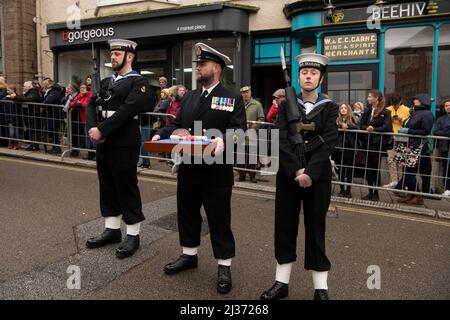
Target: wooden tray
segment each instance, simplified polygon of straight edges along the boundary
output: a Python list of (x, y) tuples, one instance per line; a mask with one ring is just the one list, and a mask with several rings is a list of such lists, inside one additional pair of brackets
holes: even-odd
[(194, 155), (203, 155), (203, 152), (205, 149), (211, 142), (210, 140), (195, 141), (179, 140), (164, 139), (157, 141), (148, 141), (144, 143), (144, 150), (148, 152), (154, 152), (161, 153), (159, 152), (171, 153), (174, 147), (180, 145), (179, 148), (182, 148), (182, 151)]

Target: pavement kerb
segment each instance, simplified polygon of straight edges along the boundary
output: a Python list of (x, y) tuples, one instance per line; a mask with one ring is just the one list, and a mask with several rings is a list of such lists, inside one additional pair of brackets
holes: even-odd
[[(359, 199), (350, 199), (333, 196), (331, 197), (332, 204), (342, 204), (353, 205), (359, 207), (368, 207), (376, 209), (380, 209), (405, 213), (421, 215), (436, 218), (450, 220), (450, 212), (446, 211), (431, 209), (420, 207), (403, 205), (395, 203), (379, 202), (368, 201)], [(20, 158), (28, 160), (39, 161), (70, 166), (74, 166), (84, 168), (96, 168), (95, 162), (77, 158), (61, 157), (43, 154), (22, 150), (17, 150), (1, 149), (0, 155), (9, 157)], [(260, 185), (256, 185), (244, 182), (235, 182), (234, 189), (252, 192), (264, 193), (275, 196), (275, 187)], [(145, 177), (164, 178), (176, 181), (176, 176), (168, 172), (151, 169), (142, 169), (138, 168), (138, 175)]]

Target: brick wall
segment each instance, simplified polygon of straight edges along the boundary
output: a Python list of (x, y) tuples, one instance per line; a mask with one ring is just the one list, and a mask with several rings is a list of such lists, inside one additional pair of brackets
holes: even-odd
[(0, 5), (2, 9), (3, 31), (3, 44), (2, 42), (4, 57), (4, 76), (6, 76), (7, 83), (19, 84), (20, 86), (25, 81), (34, 79), (37, 72), (36, 34), (36, 26), (33, 20), (36, 14), (36, 7), (35, 0), (18, 0), (14, 1), (6, 0), (0, 0)]

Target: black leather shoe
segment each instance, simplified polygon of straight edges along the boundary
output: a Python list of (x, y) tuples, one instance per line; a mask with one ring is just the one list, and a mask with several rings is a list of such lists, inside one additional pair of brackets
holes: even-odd
[(244, 176), (239, 176), (238, 181), (241, 182), (246, 181), (246, 177)]
[(94, 248), (98, 248), (109, 244), (122, 242), (121, 241), (121, 230), (119, 229), (112, 229), (106, 228), (104, 232), (98, 237), (88, 239), (86, 243), (86, 247), (91, 249)]
[(140, 239), (139, 235), (134, 236), (132, 235), (127, 235), (125, 239), (121, 245), (116, 249), (116, 254), (117, 258), (122, 259), (132, 256), (138, 249), (140, 244)]
[(379, 197), (378, 193), (374, 193), (371, 200), (374, 201), (378, 202), (379, 201)]
[(176, 274), (182, 271), (193, 268), (196, 268), (198, 264), (198, 259), (197, 255), (192, 255), (194, 256), (183, 254), (178, 258), (178, 259), (168, 264), (164, 267), (164, 272), (169, 275)]
[(273, 286), (262, 294), (260, 298), (262, 300), (278, 300), (287, 297), (289, 292), (288, 289), (288, 284), (283, 283), (278, 281), (276, 281)]
[(232, 287), (231, 271), (231, 268), (228, 266), (219, 265), (218, 268), (218, 273), (217, 290), (219, 293), (224, 294), (229, 293)]
[(313, 300), (330, 300), (328, 294), (328, 290), (320, 289), (316, 289), (314, 295)]

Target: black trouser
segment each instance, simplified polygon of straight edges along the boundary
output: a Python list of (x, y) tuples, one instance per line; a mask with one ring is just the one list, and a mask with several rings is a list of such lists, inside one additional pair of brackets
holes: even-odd
[[(245, 178), (246, 174), (248, 174), (250, 178), (251, 177), (255, 177), (257, 172), (253, 171), (257, 169), (257, 163), (256, 163), (255, 162), (255, 157), (257, 162), (257, 156), (257, 152), (255, 151), (257, 147), (246, 144), (245, 147), (245, 164), (236, 164), (236, 167), (240, 168), (244, 168), (252, 171), (239, 170), (239, 176), (243, 178)], [(256, 152), (256, 157), (253, 152), (250, 158), (250, 151), (255, 152)]]
[(126, 224), (131, 225), (143, 221), (145, 218), (142, 212), (142, 207), (140, 194), (138, 186), (137, 173), (136, 169), (139, 157), (139, 146), (133, 147), (116, 148), (106, 147), (102, 144), (97, 146), (97, 156), (96, 158), (100, 189), (100, 204), (101, 212), (103, 217), (117, 216), (123, 214), (122, 218)]
[(235, 256), (235, 243), (231, 227), (231, 202), (232, 186), (221, 187), (215, 186), (203, 186), (185, 185), (178, 182), (177, 191), (178, 225), (180, 240), (180, 245), (184, 247), (198, 247), (200, 243), (201, 229), (202, 219), (200, 211), (202, 204), (205, 210), (208, 222), (214, 257), (217, 259), (227, 259)]
[(278, 173), (276, 183), (275, 218), (275, 256), (278, 263), (282, 264), (294, 262), (296, 259), (296, 249), (299, 221), (300, 210), (303, 205), (305, 232), (305, 255), (304, 268), (308, 270), (322, 271), (326, 271), (330, 270), (331, 265), (325, 253), (325, 222), (331, 196), (331, 181), (319, 182), (314, 182), (312, 186), (308, 188), (301, 188), (295, 181), (293, 177), (290, 178)]
[(415, 191), (420, 192), (420, 189), (417, 183), (416, 175), (418, 171), (422, 179), (422, 193), (430, 193), (431, 174), (432, 168), (430, 155), (426, 151), (422, 151), (419, 157), (419, 165), (413, 168), (409, 167), (405, 167), (405, 184), (408, 188), (408, 191)]
[[(367, 154), (367, 158), (366, 162), (367, 166), (366, 171), (366, 178), (369, 186), (376, 186), (376, 187), (380, 186), (381, 173), (379, 172), (381, 156), (380, 152), (370, 152), (370, 150)], [(378, 189), (373, 189), (369, 188), (369, 194), (374, 194), (372, 193), (378, 194)]]

